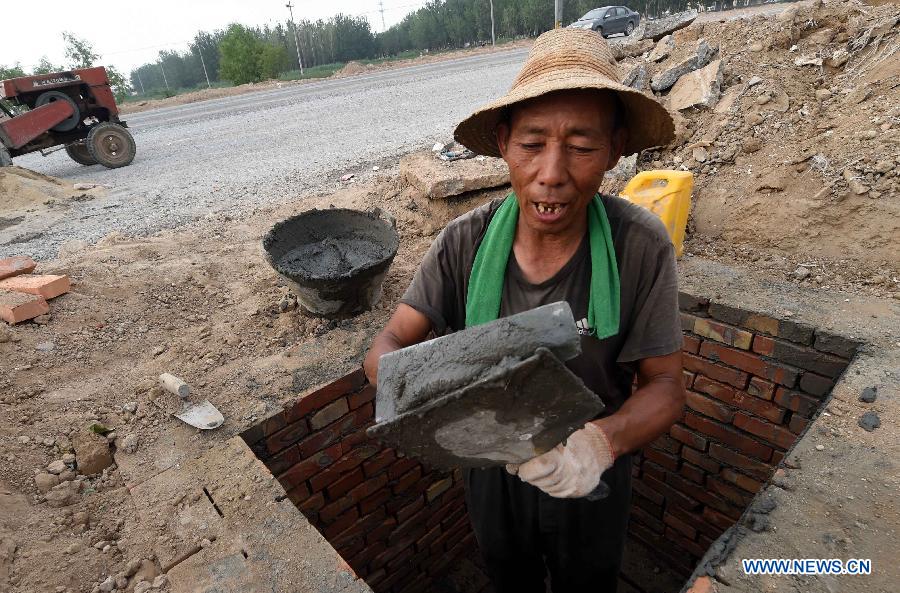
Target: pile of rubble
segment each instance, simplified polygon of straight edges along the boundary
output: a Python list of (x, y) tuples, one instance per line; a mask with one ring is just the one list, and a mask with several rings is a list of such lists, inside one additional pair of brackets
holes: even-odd
[(889, 290), (899, 289), (891, 278), (900, 265), (894, 240), (900, 235), (900, 204), (894, 199), (900, 189), (897, 167), (900, 162), (900, 105), (896, 102), (900, 41), (897, 24), (900, 10), (894, 3), (874, 7), (858, 1), (815, 0), (788, 5), (781, 13), (702, 23), (691, 21), (695, 14), (676, 15), (656, 42), (640, 31), (614, 44), (625, 84), (654, 95), (676, 114), (676, 140), (668, 147), (644, 153), (636, 167), (690, 170), (695, 174), (695, 198), (690, 226), (696, 238), (777, 251), (806, 260), (858, 260), (885, 277)]

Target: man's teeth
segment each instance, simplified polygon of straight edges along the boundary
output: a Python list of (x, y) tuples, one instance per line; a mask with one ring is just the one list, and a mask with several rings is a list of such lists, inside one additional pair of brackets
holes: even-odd
[(541, 213), (554, 213), (558, 211), (560, 207), (559, 205), (554, 205), (539, 203), (536, 204), (537, 210)]

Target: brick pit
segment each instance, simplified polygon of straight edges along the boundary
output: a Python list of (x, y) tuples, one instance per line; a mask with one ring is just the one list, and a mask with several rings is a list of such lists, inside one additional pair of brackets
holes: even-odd
[[(684, 417), (668, 431), (634, 458), (630, 538), (680, 579), (687, 578), (712, 542), (738, 521), (754, 496), (772, 476), (790, 448), (817, 415), (860, 344), (794, 321), (737, 309), (682, 293), (680, 297), (684, 335), (684, 383), (688, 393)], [(476, 545), (466, 514), (461, 471), (448, 474), (431, 471), (414, 459), (403, 457), (367, 437), (364, 430), (374, 422), (374, 389), (359, 370), (300, 398), (292, 405), (241, 435), (282, 485), (290, 499), (375, 593), (439, 590), (440, 579), (464, 556), (471, 558)], [(640, 579), (625, 573), (622, 580), (634, 590), (641, 590)]]

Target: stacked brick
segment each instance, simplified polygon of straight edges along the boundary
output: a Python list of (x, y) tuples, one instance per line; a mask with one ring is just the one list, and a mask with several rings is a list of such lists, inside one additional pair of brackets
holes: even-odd
[(245, 432), (242, 436), (282, 485), (290, 499), (318, 529), (348, 563), (376, 592), (407, 593), (429, 590), (434, 579), (441, 576), (462, 553), (472, 554), (475, 544), (466, 513), (461, 472), (445, 474), (430, 471), (416, 460), (403, 457), (367, 437), (364, 430), (374, 423), (374, 387), (367, 384), (363, 371), (357, 371), (303, 397), (292, 406)]
[(823, 404), (860, 344), (795, 322), (752, 313), (682, 294), (680, 300), (684, 340), (684, 384), (687, 391), (687, 404), (684, 416), (669, 432), (636, 456), (634, 469), (634, 497), (630, 534), (662, 555), (671, 566), (688, 574), (711, 543), (737, 520)]

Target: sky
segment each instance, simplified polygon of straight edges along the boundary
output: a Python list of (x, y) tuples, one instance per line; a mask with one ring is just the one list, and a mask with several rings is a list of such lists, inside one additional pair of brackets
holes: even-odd
[[(0, 65), (10, 66), (19, 61), (28, 72), (45, 55), (53, 64), (66, 64), (62, 31), (69, 31), (93, 44), (95, 52), (101, 55), (100, 64), (116, 66), (123, 74), (144, 63), (154, 62), (160, 50), (184, 51), (197, 31), (223, 28), (234, 21), (247, 25), (273, 24), (287, 21), (289, 12), (285, 5), (288, 0), (148, 0), (137, 2), (132, 0), (80, 2), (73, 0), (0, 0)], [(338, 13), (367, 17), (375, 32), (382, 31), (382, 19), (378, 0), (292, 0), (295, 20), (327, 18)], [(397, 23), (407, 14), (424, 5), (424, 0), (382, 0), (386, 27)]]

